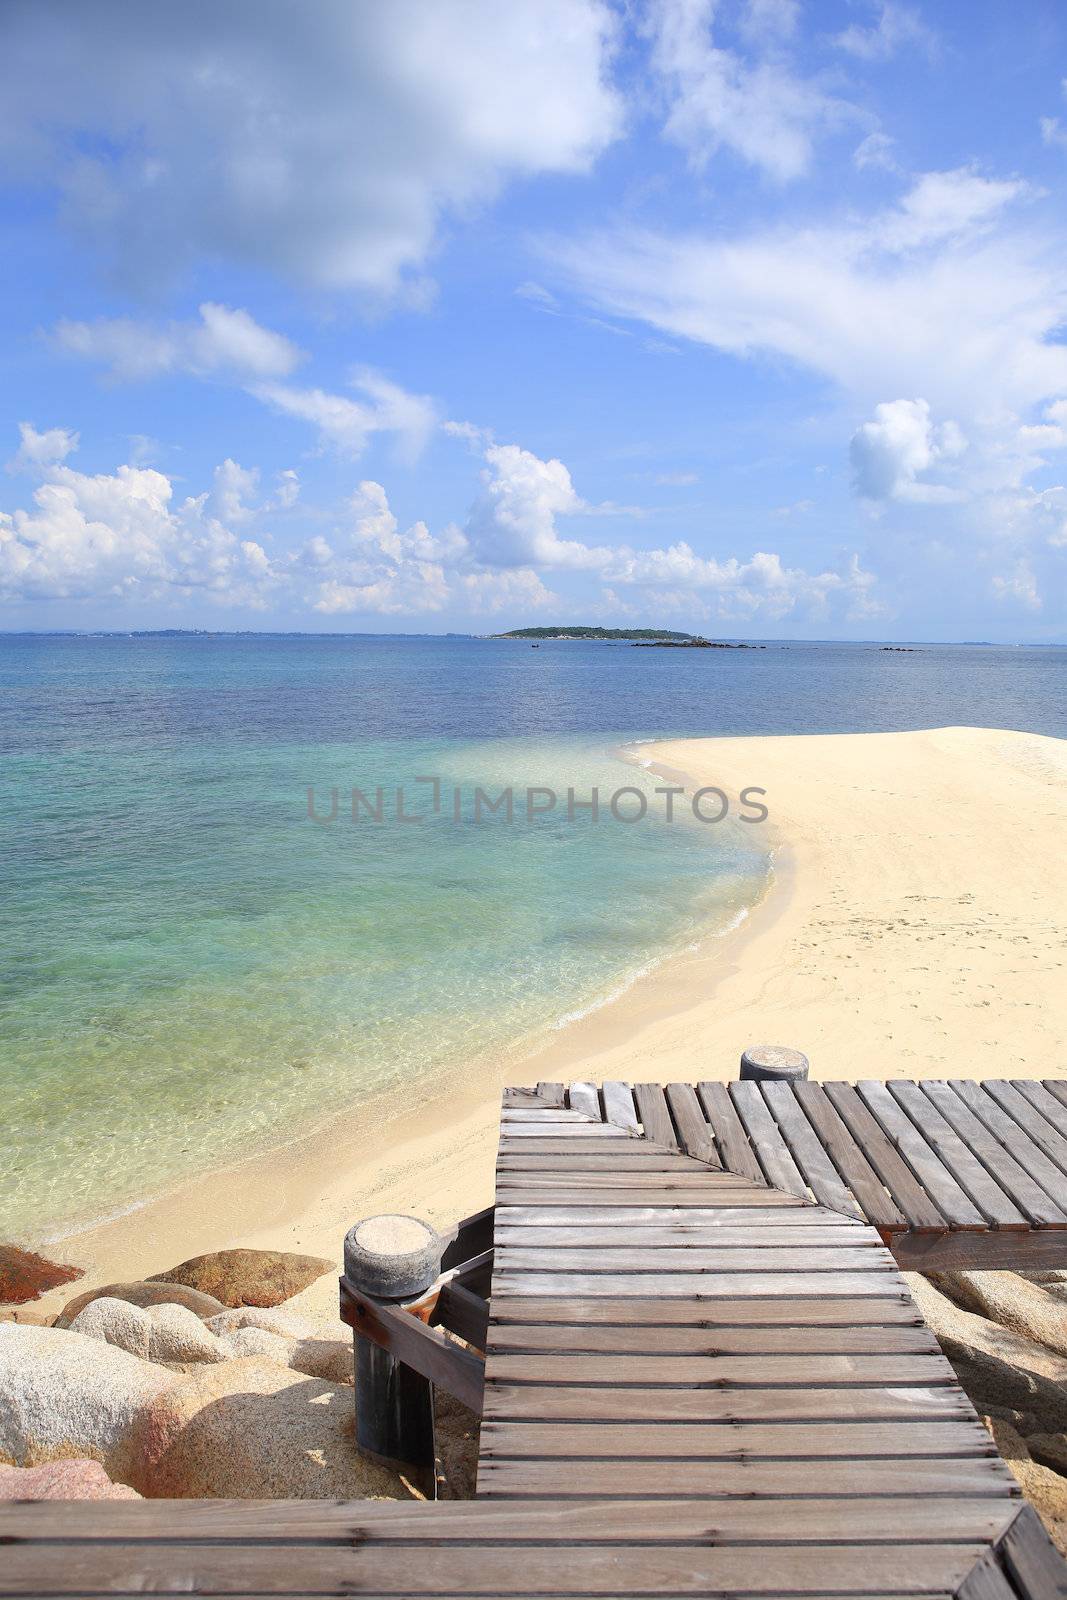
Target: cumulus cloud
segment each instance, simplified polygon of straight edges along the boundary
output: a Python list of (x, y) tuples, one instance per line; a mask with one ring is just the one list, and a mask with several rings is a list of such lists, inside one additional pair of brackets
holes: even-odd
[(273, 383), (252, 385), (249, 392), (276, 410), (314, 425), (322, 443), (347, 456), (359, 457), (373, 434), (384, 433), (394, 435), (401, 458), (410, 461), (418, 457), (437, 421), (435, 406), (428, 397), (413, 395), (370, 368), (360, 368), (352, 376), (352, 386), (366, 397), (361, 401), (316, 388), (304, 389)]
[(39, 431), (30, 422), (21, 422), (19, 426), (20, 444), (16, 454), (6, 463), (8, 472), (36, 472), (60, 462), (79, 447), (80, 437), (78, 431), (56, 428)]
[(856, 57), (868, 61), (878, 61), (890, 59), (903, 47), (910, 46), (931, 50), (935, 43), (934, 36), (915, 9), (892, 0), (883, 0), (876, 8), (878, 15), (872, 25), (852, 24), (836, 36), (833, 41), (839, 48)]
[(137, 381), (177, 371), (201, 376), (222, 375), (251, 378), (287, 377), (304, 357), (301, 351), (288, 338), (257, 323), (247, 311), (205, 301), (199, 308), (199, 320), (155, 325), (132, 318), (102, 319), (91, 322), (62, 320), (54, 331), (54, 341), (63, 351), (104, 364), (115, 381)]
[(607, 0), (539, 0), (534, 24), (527, 9), (480, 0), (442, 7), (436, 0), (390, 0), (385, 6), (321, 0), (310, 6), (188, 0), (166, 12), (113, 0), (35, 0), (7, 5), (0, 73), (0, 160), (17, 179), (51, 187), (69, 224), (91, 239), (122, 277), (153, 286), (202, 258), (225, 259), (328, 288), (393, 292), (405, 273), (418, 272), (433, 244), (441, 216), (488, 200), (510, 178), (545, 172), (584, 172), (622, 128), (622, 103), (608, 76), (619, 24)]
[(652, 39), (651, 64), (670, 101), (664, 132), (686, 150), (695, 165), (702, 166), (723, 147), (780, 182), (796, 178), (809, 169), (817, 134), (856, 113), (846, 103), (830, 94), (817, 80), (800, 75), (782, 54), (782, 46), (796, 26), (796, 7), (780, 0), (751, 0), (741, 13), (739, 33), (746, 49), (727, 48), (715, 40), (718, 0), (656, 0), (649, 12), (648, 30)]
[(568, 469), (558, 459), (544, 460), (516, 445), (490, 445), (485, 452), (487, 468), (483, 474), (484, 491), (473, 507), (467, 523), (467, 533), (475, 554), (490, 565), (500, 567), (536, 565), (555, 568), (598, 569), (611, 559), (611, 550), (560, 538), (555, 525), (557, 516), (581, 514), (589, 509), (574, 488)]
[(876, 406), (874, 420), (864, 423), (852, 436), (850, 451), (855, 490), (861, 497), (875, 502), (893, 499), (933, 502), (958, 498), (958, 491), (947, 485), (922, 481), (922, 476), (941, 462), (953, 460), (965, 451), (968, 445), (958, 425), (951, 419), (939, 425), (933, 424), (929, 404), (923, 399), (901, 399)]
[(390, 507), (384, 486), (372, 480), (363, 481), (347, 507), (349, 522), (342, 535), (343, 547), (335, 551), (321, 536), (310, 542), (304, 556), (317, 575), (317, 589), (313, 609), (324, 614), (368, 612), (389, 614), (441, 611), (452, 596), (444, 563), (463, 557), (467, 542), (457, 528), (449, 527), (439, 539), (431, 535), (425, 523), (419, 521), (403, 532)]

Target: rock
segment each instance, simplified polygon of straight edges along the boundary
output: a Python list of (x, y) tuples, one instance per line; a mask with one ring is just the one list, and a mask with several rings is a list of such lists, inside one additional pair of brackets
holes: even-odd
[(0, 1465), (0, 1500), (76, 1500), (141, 1499), (136, 1491), (123, 1483), (113, 1483), (100, 1463), (93, 1459), (78, 1458), (58, 1461), (30, 1468), (23, 1468)]
[(337, 1272), (335, 1263), (325, 1259), (294, 1253), (238, 1248), (196, 1257), (164, 1273), (153, 1275), (151, 1282), (177, 1283), (213, 1296), (225, 1307), (252, 1306), (273, 1307), (297, 1294), (327, 1272)]
[(1067, 1479), (1067, 1433), (1032, 1433), (1026, 1436), (1026, 1444), (1034, 1460)]
[(38, 1298), (46, 1292), (62, 1284), (74, 1281), (83, 1275), (82, 1269), (52, 1262), (41, 1255), (10, 1245), (0, 1245), (0, 1303), (18, 1305)]
[(1067, 1555), (1067, 1480), (1034, 1461), (1023, 1439), (1011, 1425), (993, 1418), (983, 1417), (1000, 1453), (1007, 1463), (1027, 1498), (1041, 1517), (1050, 1536), (1061, 1552)]
[(101, 1340), (143, 1360), (148, 1360), (151, 1334), (151, 1323), (146, 1310), (119, 1299), (103, 1296), (90, 1301), (74, 1319), (70, 1326), (72, 1332), (91, 1338)]
[(175, 1374), (97, 1339), (68, 1330), (8, 1324), (0, 1327), (0, 1446), (0, 1462), (29, 1467), (58, 1459), (90, 1457), (102, 1463), (112, 1478), (130, 1483), (131, 1452), (136, 1453), (130, 1434), (147, 1406), (177, 1381)]
[[(248, 1308), (227, 1311), (210, 1320), (209, 1327), (227, 1341), (235, 1354), (246, 1355), (258, 1353), (308, 1375), (325, 1378), (332, 1382), (352, 1385), (354, 1380), (351, 1336), (343, 1324), (337, 1323), (345, 1338), (317, 1338), (314, 1324), (310, 1319), (294, 1315), (286, 1309)], [(278, 1341), (265, 1344), (245, 1334)]]
[(224, 1361), (230, 1358), (229, 1347), (191, 1311), (177, 1304), (166, 1303), (148, 1308), (146, 1314), (150, 1323), (149, 1359), (167, 1364), (189, 1365), (196, 1363)]
[(311, 1320), (286, 1309), (242, 1307), (225, 1310), (208, 1321), (207, 1326), (215, 1333), (224, 1337), (246, 1328), (258, 1329), (289, 1339), (313, 1338), (316, 1330)]
[(190, 1498), (307, 1498), (311, 1499), (410, 1498), (410, 1493), (400, 1476), (359, 1456), (355, 1448), (353, 1390), (296, 1374), (253, 1357), (200, 1368), (166, 1388), (142, 1413), (136, 1432), (136, 1466), (130, 1481), (145, 1495)]
[(957, 1306), (922, 1276), (911, 1272), (903, 1274), (924, 1318), (953, 1365), (964, 1388), (978, 1408), (1003, 1407), (1034, 1414), (1048, 1432), (1067, 1427), (1067, 1361), (1043, 1345)]
[(84, 1307), (96, 1299), (104, 1297), (121, 1300), (142, 1308), (165, 1303), (182, 1305), (205, 1321), (225, 1309), (222, 1302), (211, 1296), (178, 1284), (161, 1284), (157, 1282), (133, 1281), (106, 1285), (87, 1291), (72, 1299), (54, 1321), (56, 1327), (69, 1327)]
[(239, 1358), (256, 1356), (282, 1367), (290, 1367), (291, 1341), (262, 1328), (252, 1326), (242, 1328), (227, 1336), (225, 1340), (232, 1357)]
[(937, 1272), (929, 1274), (930, 1281), (960, 1305), (1028, 1338), (1039, 1342), (1060, 1354), (1067, 1355), (1067, 1306), (1044, 1287), (1029, 1281), (1013, 1271), (976, 1271)]

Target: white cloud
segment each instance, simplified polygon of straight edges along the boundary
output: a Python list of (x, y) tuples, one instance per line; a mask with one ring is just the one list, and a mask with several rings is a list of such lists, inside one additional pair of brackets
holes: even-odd
[(470, 610), (476, 613), (498, 613), (506, 609), (520, 615), (542, 610), (549, 606), (558, 606), (561, 598), (545, 586), (536, 572), (528, 567), (498, 572), (486, 572), (469, 573), (460, 578), (460, 595)]
[(62, 428), (55, 428), (39, 431), (30, 422), (19, 422), (20, 444), (17, 453), (7, 462), (7, 471), (12, 472), (36, 472), (62, 461), (70, 454), (78, 449), (80, 438), (79, 432)]
[(611, 549), (560, 539), (555, 526), (557, 516), (580, 514), (590, 509), (574, 489), (568, 469), (557, 459), (545, 461), (516, 445), (491, 445), (484, 451), (488, 469), (483, 473), (484, 490), (471, 511), (466, 530), (475, 555), (488, 565), (499, 567), (545, 566), (553, 568), (600, 569), (612, 558)]
[(1007, 573), (994, 575), (992, 582), (992, 592), (999, 601), (1013, 602), (1033, 611), (1040, 610), (1042, 603), (1035, 574), (1029, 562), (1024, 558), (1020, 558)]
[(850, 447), (855, 489), (861, 497), (876, 502), (894, 499), (933, 502), (958, 498), (958, 491), (947, 485), (922, 481), (922, 476), (940, 463), (958, 458), (968, 447), (959, 425), (950, 420), (936, 426), (931, 419), (930, 407), (924, 399), (901, 399), (876, 406), (874, 420), (864, 423), (853, 435)]
[(312, 424), (318, 430), (321, 442), (351, 457), (359, 457), (373, 434), (386, 433), (394, 435), (403, 460), (417, 459), (437, 421), (435, 408), (429, 397), (413, 395), (368, 367), (354, 372), (351, 384), (368, 398), (360, 401), (319, 389), (300, 389), (278, 383), (250, 385), (250, 393), (274, 409)]
[(619, 23), (606, 0), (538, 0), (536, 11), (485, 0), (442, 6), (435, 0), (392, 0), (383, 5), (321, 0), (310, 6), (260, 4), (258, 0), (186, 0), (166, 12), (117, 0), (39, 0), (8, 10), (0, 69), (0, 158), (18, 178), (52, 186), (68, 223), (94, 242), (123, 279), (155, 285), (205, 257), (273, 270), (322, 287), (390, 292), (428, 257), (442, 216), (487, 201), (509, 178), (544, 172), (583, 172), (621, 129), (623, 103), (607, 79)]
[(779, 50), (795, 22), (795, 7), (772, 0), (757, 0), (742, 13), (741, 32), (754, 53), (747, 55), (714, 42), (717, 0), (656, 0), (650, 10), (648, 28), (652, 38), (651, 66), (664, 85), (671, 104), (664, 131), (687, 151), (696, 166), (704, 165), (722, 146), (780, 182), (795, 178), (809, 170), (816, 135), (856, 112), (829, 93), (815, 80), (798, 75)]
[(874, 131), (865, 137), (853, 152), (853, 163), (859, 171), (873, 168), (894, 172), (898, 170), (897, 164), (892, 154), (895, 142), (892, 138), (879, 131)]
[(107, 365), (114, 381), (142, 380), (177, 371), (202, 376), (219, 374), (230, 377), (267, 378), (288, 376), (303, 358), (302, 352), (284, 336), (257, 323), (247, 311), (205, 301), (199, 308), (199, 321), (175, 322), (158, 326), (129, 318), (101, 319), (94, 322), (60, 321), (54, 332), (54, 340), (63, 351)]
[(869, 61), (887, 60), (904, 47), (909, 45), (931, 50), (935, 44), (934, 36), (914, 8), (897, 3), (893, 0), (884, 0), (877, 6), (878, 18), (870, 27), (854, 23), (834, 37), (834, 43), (841, 49), (858, 58)]

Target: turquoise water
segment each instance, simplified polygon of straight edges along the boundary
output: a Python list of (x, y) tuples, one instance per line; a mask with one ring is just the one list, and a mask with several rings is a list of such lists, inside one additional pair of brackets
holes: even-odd
[[(526, 646), (464, 640), (244, 639), (0, 639), (2, 770), (0, 777), (0, 871), (4, 953), (0, 999), (5, 1092), (0, 1154), (0, 1236), (36, 1241), (136, 1202), (187, 1173), (288, 1139), (341, 1105), (502, 1052), (518, 1054), (540, 1035), (616, 992), (650, 964), (735, 920), (762, 885), (768, 860), (760, 827), (665, 820), (660, 798), (636, 824), (565, 812), (568, 786), (582, 799), (632, 784), (650, 794), (658, 779), (620, 758), (619, 746), (664, 733), (811, 729), (927, 722), (995, 722), (1063, 733), (1064, 652), (976, 652), (884, 657), (862, 647), (690, 655), (594, 646)], [(512, 786), (516, 819), (473, 814), (473, 789)], [(354, 785), (372, 795), (383, 785), (383, 821), (352, 821), (347, 802)], [(555, 812), (526, 821), (526, 786), (551, 786), (561, 797)], [(338, 820), (325, 826), (308, 819), (308, 786), (322, 815), (339, 788)], [(421, 822), (394, 819), (397, 785)], [(429, 775), (441, 780), (441, 811), (432, 808)]]

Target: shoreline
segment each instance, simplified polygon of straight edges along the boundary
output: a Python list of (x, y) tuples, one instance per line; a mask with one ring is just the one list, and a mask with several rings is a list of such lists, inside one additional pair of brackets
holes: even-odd
[(937, 729), (903, 734), (809, 735), (659, 741), (638, 747), (657, 774), (690, 788), (716, 782), (733, 791), (750, 782), (766, 788), (774, 861), (762, 891), (738, 927), (705, 935), (694, 949), (671, 955), (613, 998), (559, 1028), (525, 1056), (470, 1064), (429, 1086), (340, 1109), (314, 1131), (283, 1147), (198, 1176), (114, 1218), (57, 1238), (48, 1252), (87, 1269), (76, 1289), (55, 1290), (32, 1308), (53, 1313), (78, 1289), (162, 1271), (191, 1256), (236, 1245), (304, 1251), (339, 1261), (344, 1232), (358, 1217), (377, 1211), (412, 1211), (443, 1227), (491, 1203), (500, 1088), (507, 1082), (584, 1077), (690, 1081), (734, 1077), (741, 1049), (760, 1040), (797, 1046), (811, 1056), (814, 1077), (1039, 1076), (1058, 1072), (1067, 1031), (1067, 990), (1062, 981), (1067, 925), (1067, 874), (1056, 845), (1067, 822), (1067, 741), (990, 729)]

